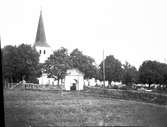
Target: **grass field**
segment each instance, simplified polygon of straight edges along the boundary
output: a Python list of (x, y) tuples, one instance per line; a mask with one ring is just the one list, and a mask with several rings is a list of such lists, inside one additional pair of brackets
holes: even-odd
[(5, 117), (5, 121), (6, 127), (40, 127), (53, 126), (51, 127), (58, 126), (99, 126), (103, 125), (107, 126), (116, 125), (141, 126), (153, 126), (158, 127), (163, 126), (167, 126), (167, 105), (159, 105), (140, 102), (125, 100), (114, 99), (110, 98), (98, 97), (92, 96), (88, 94), (86, 95), (81, 92), (64, 92), (61, 95), (60, 92), (52, 91), (42, 91), (8, 90), (4, 90), (4, 97)]

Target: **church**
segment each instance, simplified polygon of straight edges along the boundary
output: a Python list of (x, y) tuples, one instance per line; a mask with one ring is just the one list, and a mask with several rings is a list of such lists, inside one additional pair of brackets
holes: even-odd
[[(47, 43), (46, 38), (44, 26), (43, 20), (42, 11), (40, 11), (40, 15), (38, 24), (36, 36), (34, 45), (33, 46), (40, 55), (39, 60), (40, 63), (44, 63), (53, 52), (54, 48), (53, 50), (50, 45)], [(70, 89), (78, 90), (82, 90), (84, 85), (84, 74), (77, 69), (74, 68), (72, 69), (67, 70), (67, 73), (61, 85), (63, 85), (65, 90), (72, 90)], [(57, 85), (57, 81), (53, 78), (48, 78), (46, 73), (42, 73), (42, 76), (38, 78), (39, 84), (42, 85)]]
[(53, 52), (52, 48), (50, 46), (47, 42), (46, 40), (45, 31), (43, 23), (42, 11), (40, 11), (40, 15), (37, 29), (36, 37), (34, 45), (35, 48), (40, 55), (39, 61), (40, 63), (44, 63), (47, 59)]

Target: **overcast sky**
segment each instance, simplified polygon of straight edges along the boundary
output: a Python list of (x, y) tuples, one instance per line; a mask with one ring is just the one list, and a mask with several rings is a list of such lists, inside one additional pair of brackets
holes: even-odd
[(30, 44), (34, 44), (40, 12), (40, 8), (42, 8), (44, 24), (47, 42), (55, 49), (59, 48), (62, 46), (66, 48), (70, 51), (75, 48), (80, 49), (85, 54), (93, 57), (98, 65), (102, 59), (102, 51), (105, 50), (105, 55), (113, 55), (123, 63), (127, 61), (138, 68), (144, 60), (155, 60), (167, 63), (167, 0), (0, 0), (0, 26), (1, 46), (10, 45), (18, 45), (22, 43)]

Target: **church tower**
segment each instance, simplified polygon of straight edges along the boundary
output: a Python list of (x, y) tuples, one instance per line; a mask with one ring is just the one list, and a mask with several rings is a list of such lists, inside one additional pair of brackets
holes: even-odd
[(35, 48), (40, 55), (39, 61), (40, 63), (44, 63), (51, 54), (52, 52), (50, 45), (47, 43), (46, 39), (44, 26), (43, 22), (42, 11), (40, 11), (40, 15), (37, 29), (36, 37), (34, 45)]

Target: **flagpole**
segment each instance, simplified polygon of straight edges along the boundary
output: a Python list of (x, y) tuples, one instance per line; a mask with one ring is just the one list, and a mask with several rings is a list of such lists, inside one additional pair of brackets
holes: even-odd
[(103, 87), (105, 87), (105, 65), (104, 52), (104, 48), (103, 50)]

